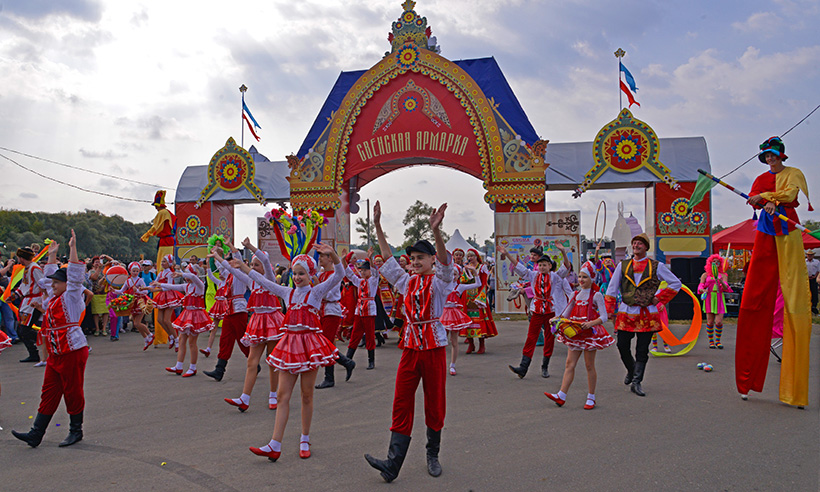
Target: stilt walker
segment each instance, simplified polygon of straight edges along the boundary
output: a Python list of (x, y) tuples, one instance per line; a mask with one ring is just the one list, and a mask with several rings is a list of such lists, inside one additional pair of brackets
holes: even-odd
[[(151, 236), (156, 236), (159, 238), (156, 262), (158, 276), (163, 269), (162, 260), (166, 255), (174, 256), (175, 234), (176, 230), (175, 217), (167, 208), (165, 202), (166, 190), (160, 190), (156, 192), (153, 204), (157, 212), (154, 218), (151, 228), (143, 234), (140, 238), (142, 242), (147, 242)], [(163, 344), (169, 342), (168, 338), (173, 336), (174, 332), (166, 333), (168, 327), (159, 322), (155, 316), (155, 330), (153, 344)], [(159, 324), (162, 329), (157, 331), (156, 327)], [(173, 266), (173, 262), (169, 266)]]
[[(783, 347), (780, 380), (779, 398), (782, 402), (800, 407), (808, 405), (809, 349), (811, 330), (810, 292), (806, 264), (803, 258), (803, 246), (802, 233), (791, 224), (779, 218), (775, 214), (782, 214), (797, 223), (798, 192), (802, 191), (808, 200), (808, 188), (803, 173), (797, 168), (784, 166), (783, 162), (788, 158), (785, 153), (785, 146), (780, 138), (772, 137), (760, 145), (759, 160), (770, 167), (769, 171), (757, 177), (751, 188), (749, 203), (756, 208), (761, 209), (750, 266), (747, 275), (739, 314), (736, 352), (735, 356), (737, 389), (743, 399), (747, 399), (749, 391), (762, 392), (768, 364), (776, 297), (779, 285), (784, 300)], [(809, 202), (809, 211), (813, 210)]]
[(57, 269), (57, 255), (58, 245), (55, 241), (50, 244), (48, 265), (49, 271), (47, 289), (51, 299), (46, 310), (45, 332), (44, 337), (49, 356), (46, 365), (40, 404), (31, 430), (26, 433), (12, 431), (13, 436), (25, 442), (32, 447), (37, 447), (41, 442), (48, 425), (59, 405), (61, 399), (65, 399), (66, 409), (70, 418), (69, 435), (58, 446), (63, 447), (73, 445), (83, 439), (84, 375), (89, 350), (80, 323), (85, 307), (83, 292), (85, 265), (79, 261), (76, 248), (76, 235), (72, 229), (69, 244), (69, 265), (64, 269)]
[[(426, 457), (428, 473), (435, 478), (442, 473), (439, 457), (442, 430), (446, 411), (446, 347), (448, 343), (446, 331), (440, 320), (448, 296), (455, 287), (453, 260), (447, 252), (440, 228), (446, 208), (444, 203), (429, 218), (435, 240), (436, 248), (424, 239), (406, 249), (411, 258), (413, 275), (405, 272), (393, 257), (385, 263), (382, 274), (404, 297), (407, 322), (399, 347), (403, 350), (397, 371), (392, 414), (391, 436), (386, 460), (380, 460), (366, 453), (365, 458), (372, 467), (378, 470), (385, 481), (390, 482), (397, 478), (409, 448), (414, 417), (414, 401), (419, 382), (423, 384), (425, 416), (427, 431)], [(380, 223), (381, 212), (380, 203), (376, 202), (374, 209), (374, 225), (382, 252), (390, 250)]]

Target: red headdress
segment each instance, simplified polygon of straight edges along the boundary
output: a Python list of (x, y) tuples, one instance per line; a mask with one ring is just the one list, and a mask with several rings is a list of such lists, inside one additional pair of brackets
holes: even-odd
[(169, 267), (175, 264), (174, 257), (172, 254), (168, 254), (164, 256), (163, 259), (167, 261), (169, 265)]
[(312, 277), (316, 275), (317, 270), (315, 261), (309, 256), (304, 254), (300, 254), (295, 257), (292, 261), (292, 267), (295, 267), (297, 265), (302, 265), (303, 267), (309, 274)]
[(141, 266), (139, 262), (135, 261), (128, 264), (128, 271), (130, 272), (133, 268), (141, 269)]

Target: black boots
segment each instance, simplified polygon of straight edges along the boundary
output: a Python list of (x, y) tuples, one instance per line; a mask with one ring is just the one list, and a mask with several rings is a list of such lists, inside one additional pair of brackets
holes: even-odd
[(48, 425), (52, 418), (52, 415), (47, 415), (38, 413), (29, 432), (25, 433), (22, 433), (12, 430), (12, 435), (16, 438), (25, 442), (33, 448), (38, 446), (41, 442)]
[(427, 452), (426, 456), (428, 473), (433, 477), (437, 477), (441, 475), (442, 469), (438, 459), (439, 449), (440, 451), (441, 431), (434, 431), (428, 427), (427, 430), (427, 442), (426, 446)]
[(335, 384), (334, 365), (330, 365), (325, 367), (325, 377), (322, 382), (315, 386), (316, 389), (321, 389), (333, 387)]
[(212, 371), (204, 371), (204, 374), (216, 380), (217, 381), (221, 381), (225, 373), (225, 369), (228, 361), (224, 359), (218, 359), (215, 369)]
[(548, 371), (548, 367), (550, 359), (550, 356), (544, 356), (542, 363), (541, 370), (541, 376), (544, 378), (549, 378), (550, 376)]
[(372, 467), (380, 471), (380, 474), (387, 483), (392, 482), (398, 475), (406, 456), (409, 446), (411, 440), (411, 436), (400, 434), (392, 431), (390, 441), (387, 460), (379, 460), (366, 453), (365, 458)]
[(510, 370), (519, 376), (519, 378), (524, 378), (526, 375), (532, 359), (526, 356), (522, 356), (522, 358), (520, 366), (516, 367), (509, 365)]
[(24, 325), (18, 325), (18, 334), (21, 341), (22, 341), (28, 352), (28, 357), (20, 360), (21, 363), (32, 362), (41, 362), (37, 348), (36, 341), (37, 335), (35, 330), (28, 326)]
[(82, 440), (83, 436), (82, 430), (83, 416), (82, 412), (75, 415), (69, 415), (70, 418), (69, 433), (65, 440), (58, 444), (59, 447), (64, 447), (72, 445)]
[(367, 351), (368, 355), (368, 365), (366, 369), (369, 370), (375, 369), (375, 350), (369, 350)]
[(337, 361), (340, 365), (346, 369), (345, 381), (349, 380), (356, 365), (355, 361), (348, 357), (344, 356), (340, 354)]
[(642, 391), (641, 384), (644, 374), (646, 365), (646, 361), (636, 361), (635, 363), (633, 376), (631, 380), (631, 391), (637, 395), (642, 397), (646, 394)]
[(377, 341), (377, 347), (378, 347), (382, 346), (385, 342), (385, 340), (381, 332), (377, 331), (375, 333), (376, 343)]

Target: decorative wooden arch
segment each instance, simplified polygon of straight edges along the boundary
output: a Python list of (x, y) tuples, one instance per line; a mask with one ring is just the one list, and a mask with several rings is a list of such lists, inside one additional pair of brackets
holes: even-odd
[(487, 203), (494, 205), (497, 211), (544, 211), (545, 168), (544, 156), (548, 141), (525, 142), (498, 111), (498, 103), (486, 96), (480, 85), (459, 65), (439, 55), (426, 20), (414, 11), (415, 2), (408, 0), (388, 39), (393, 47), (382, 60), (363, 74), (347, 93), (321, 134), (303, 156), (288, 155), (291, 205), (295, 210), (316, 209), (329, 213), (342, 207), (352, 178), (357, 178), (356, 189), (378, 176), (394, 169), (418, 164), (435, 164), (456, 168), (482, 179)]

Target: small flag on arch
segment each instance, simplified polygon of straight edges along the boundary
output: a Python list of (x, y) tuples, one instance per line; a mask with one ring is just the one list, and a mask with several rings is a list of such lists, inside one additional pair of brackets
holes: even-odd
[(634, 78), (629, 70), (619, 61), (620, 73), (623, 73), (626, 80), (626, 84), (622, 79), (620, 82), (620, 87), (622, 91), (627, 95), (630, 108), (633, 104), (637, 104), (640, 108), (641, 105), (635, 99), (633, 92), (637, 92), (638, 89), (635, 82)]
[(257, 122), (250, 111), (244, 101), (244, 95), (242, 104), (243, 106), (243, 119), (246, 123), (251, 133), (256, 140), (260, 142), (260, 138), (257, 134), (254, 128), (261, 130), (261, 126)]

